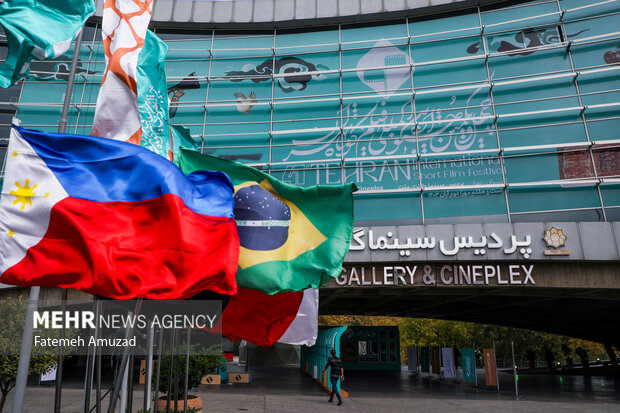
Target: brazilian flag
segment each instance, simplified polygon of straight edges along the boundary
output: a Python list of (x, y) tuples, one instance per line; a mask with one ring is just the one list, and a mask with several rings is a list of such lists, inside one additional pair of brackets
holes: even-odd
[(233, 182), (235, 193), (234, 213), (240, 240), (239, 264), (236, 278), (239, 286), (259, 290), (268, 294), (317, 288), (341, 274), (343, 259), (349, 248), (353, 227), (353, 192), (357, 189), (354, 184), (331, 186), (326, 185), (304, 188), (284, 183), (258, 170), (236, 162), (201, 154), (193, 150), (181, 149), (176, 160), (177, 165), (186, 174), (199, 170), (221, 171), (227, 174)]

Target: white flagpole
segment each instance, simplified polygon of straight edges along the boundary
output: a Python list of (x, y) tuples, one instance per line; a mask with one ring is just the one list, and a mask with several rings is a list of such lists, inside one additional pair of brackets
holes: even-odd
[(15, 391), (13, 402), (11, 409), (11, 413), (20, 413), (22, 412), (27, 380), (30, 357), (32, 349), (33, 327), (33, 313), (38, 306), (38, 302), (40, 287), (31, 287), (29, 301), (27, 307), (25, 324), (23, 333), (18, 366), (18, 371), (16, 380)]

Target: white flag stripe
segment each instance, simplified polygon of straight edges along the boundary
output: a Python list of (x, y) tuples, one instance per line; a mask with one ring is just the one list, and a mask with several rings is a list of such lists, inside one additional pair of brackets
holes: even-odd
[[(28, 249), (39, 243), (47, 232), (52, 206), (69, 196), (53, 173), (31, 147), (13, 127), (10, 134), (5, 174), (0, 201), (0, 274), (20, 261), (24, 258)], [(17, 183), (22, 187), (27, 186), (32, 189), (18, 188)]]
[(277, 342), (295, 345), (306, 345), (311, 346), (315, 344), (318, 333), (318, 312), (319, 296), (318, 289), (314, 289), (310, 288), (305, 290), (297, 315), (286, 331)]

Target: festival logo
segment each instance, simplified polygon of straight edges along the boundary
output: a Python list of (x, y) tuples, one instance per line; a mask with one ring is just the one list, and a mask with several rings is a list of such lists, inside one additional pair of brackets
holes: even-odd
[[(410, 75), (411, 65), (413, 62), (409, 55), (397, 47), (387, 40), (381, 40), (375, 44), (371, 50), (359, 60), (356, 67), (358, 78), (365, 84), (376, 92), (385, 99), (389, 98), (394, 92), (410, 79)], [(396, 66), (398, 65), (406, 65), (406, 67), (388, 68), (388, 66)]]
[(185, 90), (198, 89), (200, 88), (200, 84), (196, 77), (196, 72), (192, 72), (182, 80), (178, 83), (168, 88), (169, 108), (169, 117), (172, 118), (176, 115), (177, 110), (180, 99), (185, 95)]
[(255, 83), (270, 81), (271, 77), (274, 73), (283, 76), (275, 78), (278, 85), (283, 92), (288, 93), (305, 90), (308, 83), (312, 80), (320, 81), (326, 78), (322, 74), (310, 73), (329, 69), (323, 65), (316, 65), (301, 59), (294, 57), (283, 57), (275, 61), (275, 70), (271, 69), (274, 63), (271, 59), (265, 61), (258, 66), (250, 65), (245, 65), (241, 71), (234, 71), (226, 72), (226, 77), (229, 77), (231, 82), (241, 82), (245, 80), (251, 80)]
[[(39, 80), (49, 81), (58, 80), (68, 81), (71, 67), (72, 58), (66, 55), (62, 55), (53, 59), (38, 61), (32, 61), (30, 64), (30, 77)], [(97, 71), (86, 70), (82, 61), (78, 59), (75, 74), (93, 75), (99, 72)]]
[(544, 255), (549, 256), (555, 256), (570, 255), (571, 251), (567, 249), (560, 250), (559, 248), (565, 245), (567, 238), (562, 229), (553, 227), (545, 230), (543, 239), (546, 243), (548, 248), (551, 248), (544, 251)]

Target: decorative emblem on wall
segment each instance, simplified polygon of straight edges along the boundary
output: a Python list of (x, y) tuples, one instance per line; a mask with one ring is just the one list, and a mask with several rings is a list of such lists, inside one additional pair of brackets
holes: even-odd
[[(503, 36), (493, 37), (489, 36), (489, 51), (502, 53), (510, 56), (514, 56), (518, 55), (525, 56), (532, 54), (539, 51), (533, 48), (550, 44), (558, 44), (561, 40), (556, 27), (544, 29), (525, 29), (516, 33), (509, 33)], [(466, 49), (469, 54), (475, 54), (479, 52), (480, 48), (480, 42), (475, 42)], [(591, 29), (585, 29), (576, 33), (567, 35), (568, 39), (577, 36)]]
[(607, 64), (620, 64), (620, 44), (616, 49), (608, 51), (604, 54), (604, 59)]
[(554, 249), (545, 250), (543, 255), (570, 255), (570, 250), (566, 249), (562, 250), (558, 250), (559, 247), (564, 246), (567, 238), (562, 229), (553, 227), (544, 231), (544, 239), (548, 247), (552, 248)]
[(250, 114), (248, 112), (254, 107), (257, 102), (256, 98), (256, 94), (254, 92), (250, 92), (249, 96), (247, 97), (242, 93), (238, 92), (233, 95), (236, 97), (237, 104), (236, 107), (240, 113)]
[[(394, 93), (395, 89), (397, 89), (410, 79), (410, 66), (413, 62), (410, 56), (387, 40), (381, 40), (374, 45), (372, 49), (359, 60), (356, 67), (358, 78), (365, 84), (386, 99)], [(406, 67), (401, 67), (390, 69), (385, 66), (406, 65)], [(379, 67), (383, 69), (371, 69)]]
[(185, 90), (198, 89), (200, 88), (200, 84), (196, 78), (196, 72), (193, 72), (188, 75), (182, 80), (178, 83), (168, 88), (169, 106), (169, 117), (172, 118), (176, 115), (180, 98), (185, 95)]
[[(32, 61), (30, 65), (30, 76), (35, 78), (37, 80), (61, 80), (68, 81), (71, 65), (72, 58), (66, 55), (62, 55), (53, 59), (40, 61)], [(78, 59), (76, 66), (76, 75), (79, 74), (92, 75), (99, 72), (88, 70), (84, 67), (84, 63)]]
[[(320, 74), (310, 74), (307, 72), (314, 72), (329, 69), (323, 65), (315, 65), (302, 59), (294, 57), (283, 57), (275, 61), (275, 72), (275, 73), (285, 75), (282, 77), (276, 77), (277, 84), (283, 92), (288, 93), (305, 90), (309, 81), (314, 79), (319, 81), (326, 78)], [(249, 64), (244, 66), (242, 71), (226, 71), (226, 77), (229, 77), (231, 82), (241, 82), (245, 80), (250, 80), (256, 83), (270, 81), (271, 76), (274, 72), (271, 67), (274, 65), (273, 59), (269, 59), (257, 66)], [(251, 78), (245, 78), (243, 77), (254, 76)]]

